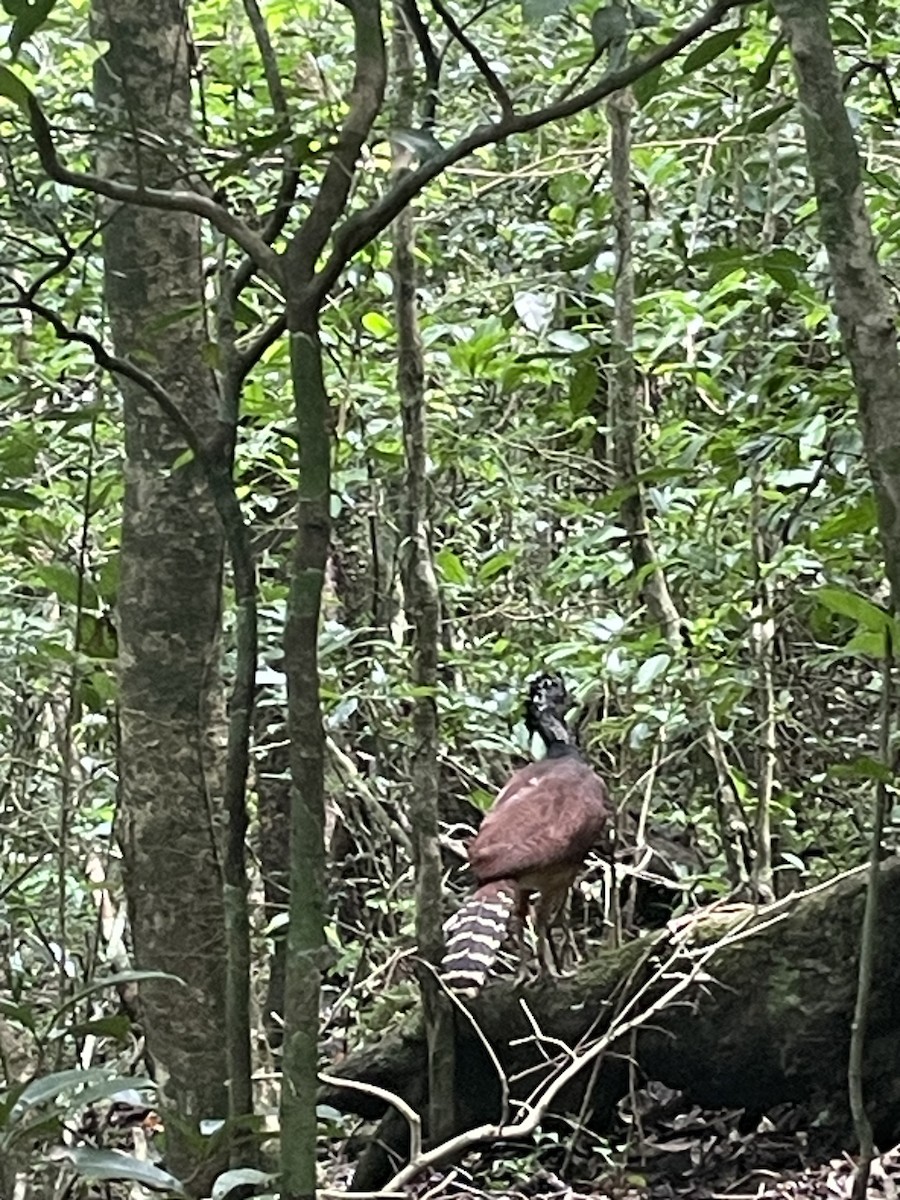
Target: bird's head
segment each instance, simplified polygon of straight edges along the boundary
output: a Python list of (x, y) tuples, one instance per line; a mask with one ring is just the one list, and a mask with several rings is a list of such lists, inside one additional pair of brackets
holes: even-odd
[(528, 698), (525, 705), (525, 722), (530, 734), (536, 732), (543, 719), (552, 718), (564, 724), (566, 712), (574, 705), (561, 674), (555, 673), (542, 673), (533, 680), (530, 685)]

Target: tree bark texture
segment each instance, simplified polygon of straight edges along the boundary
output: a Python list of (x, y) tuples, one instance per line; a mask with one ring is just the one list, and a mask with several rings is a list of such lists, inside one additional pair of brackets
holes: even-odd
[(324, 934), (325, 849), (324, 738), (319, 692), (318, 643), (320, 609), (330, 534), (330, 481), (331, 459), (330, 413), (322, 372), (321, 347), (315, 313), (289, 310), (293, 391), (300, 446), (297, 536), (293, 556), (284, 645), (288, 692), (291, 779), (290, 888), (285, 989), (285, 1031), (281, 1110), (282, 1129), (292, 1135), (281, 1139), (285, 1197), (305, 1197), (315, 1195), (317, 1126), (315, 1084), (317, 1072), (321, 982), (326, 964)]
[[(865, 876), (860, 870), (817, 891), (801, 893), (759, 910), (746, 906), (704, 913), (690, 942), (706, 944), (749, 917), (748, 934), (718, 950), (707, 970), (709, 978), (694, 985), (678, 1004), (656, 1016), (651, 1025), (613, 1050), (634, 1055), (640, 1075), (684, 1090), (689, 1101), (711, 1106), (743, 1107), (760, 1112), (782, 1102), (804, 1103), (812, 1116), (832, 1125), (852, 1145), (846, 1087), (847, 1058), (856, 987), (856, 962), (866, 890)], [(514, 1096), (535, 1087), (543, 1059), (521, 1005), (524, 1000), (544, 1035), (574, 1045), (589, 1032), (603, 1034), (615, 1009), (651, 970), (650, 957), (664, 955), (675, 934), (665, 931), (593, 957), (570, 978), (525, 987), (501, 980), (488, 986), (470, 1008), (510, 1077), (529, 1072), (511, 1088)], [(864, 1073), (878, 1145), (892, 1145), (900, 1131), (900, 1090), (895, 1069), (900, 1057), (900, 998), (896, 985), (900, 964), (900, 859), (892, 859), (881, 866), (881, 906), (870, 997), (869, 1037)], [(332, 1074), (380, 1085), (414, 1098), (426, 1067), (422, 1022), (417, 1014), (377, 1044), (352, 1053)], [(497, 1118), (497, 1076), (471, 1028), (458, 1024), (456, 1083), (461, 1118), (469, 1125)], [(591, 1097), (592, 1125), (603, 1129), (629, 1085), (624, 1059), (606, 1056)], [(372, 1098), (346, 1089), (324, 1089), (323, 1101), (374, 1118), (382, 1109)], [(576, 1112), (584, 1097), (578, 1087), (562, 1097), (559, 1108)], [(586, 1086), (589, 1069), (581, 1075), (580, 1090)]]
[(895, 612), (900, 606), (900, 368), (894, 312), (877, 258), (867, 211), (858, 149), (845, 106), (829, 28), (828, 0), (775, 0), (773, 7), (781, 21), (791, 51), (807, 148), (807, 161), (818, 205), (821, 238), (827, 252), (834, 289), (834, 305), (858, 397), (860, 422), (867, 461), (873, 481), (880, 533)]
[[(416, 919), (416, 939), (421, 960), (419, 975), (427, 1031), (429, 1092), (429, 1141), (441, 1141), (451, 1134), (455, 1123), (453, 1078), (454, 1015), (451, 1003), (436, 979), (444, 949), (442, 922), (442, 864), (439, 840), (439, 736), (436, 698), (440, 639), (440, 600), (430, 544), (425, 393), (425, 364), (418, 319), (414, 210), (408, 206), (393, 222), (393, 282), (398, 341), (398, 391), (401, 399), (405, 463), (403, 586), (406, 612), (413, 635), (413, 759), (409, 810), (414, 852)], [(414, 95), (414, 40), (400, 7), (395, 8), (394, 58), (400, 89), (396, 119), (401, 126), (413, 125)], [(401, 175), (406, 168), (407, 151), (395, 151), (395, 170)]]
[[(197, 463), (175, 464), (186, 448), (183, 439), (142, 389), (124, 380), (125, 484), (118, 621), (120, 644), (121, 800), (120, 832), (137, 967), (166, 970), (182, 978), (184, 986), (161, 981), (142, 984), (148, 1046), (180, 1120), (189, 1123), (227, 1113), (225, 1084), (223, 904), (214, 806), (221, 791), (222, 727), (219, 644), (223, 535), (213, 501)], [(176, 401), (203, 440), (216, 431), (216, 390), (204, 360), (203, 287), (198, 219), (188, 214), (109, 206), (104, 234), (105, 293), (117, 352), (147, 366)], [(181, 3), (167, 0), (149, 7), (137, 0), (96, 7), (97, 33), (110, 43), (94, 73), (98, 110), (110, 128), (99, 165), (102, 174), (125, 181), (170, 186), (183, 183), (178, 164), (191, 132), (188, 46)], [(190, 1167), (190, 1155), (171, 1122), (169, 1167), (178, 1175)]]

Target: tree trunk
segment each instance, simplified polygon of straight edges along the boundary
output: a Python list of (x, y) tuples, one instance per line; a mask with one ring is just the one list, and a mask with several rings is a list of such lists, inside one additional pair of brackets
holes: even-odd
[(317, 1073), (321, 984), (325, 963), (324, 920), (325, 857), (324, 735), (319, 694), (318, 643), (320, 609), (330, 534), (330, 412), (323, 379), (321, 350), (316, 313), (289, 307), (293, 391), (300, 446), (297, 538), (294, 549), (285, 636), (285, 667), (287, 675), (291, 773), (290, 888), (285, 995), (284, 1069), (281, 1100), (281, 1126), (292, 1135), (281, 1142), (285, 1200), (314, 1196), (316, 1187), (316, 1149), (317, 1127), (315, 1084)]
[[(451, 1001), (443, 992), (436, 976), (444, 951), (442, 920), (442, 865), (439, 840), (439, 736), (436, 698), (440, 639), (440, 600), (431, 549), (428, 494), (424, 356), (419, 327), (415, 254), (415, 214), (409, 206), (396, 219), (393, 226), (393, 280), (398, 339), (398, 390), (401, 401), (405, 456), (404, 537), (403, 577), (406, 612), (413, 634), (413, 762), (409, 808), (414, 850), (416, 915), (416, 939), (421, 960), (418, 971), (427, 1031), (428, 1053), (429, 1141), (443, 1141), (454, 1129), (454, 1015)], [(395, 9), (394, 60), (400, 91), (397, 120), (403, 126), (413, 125), (414, 97), (414, 38), (398, 5)], [(400, 175), (409, 168), (409, 153), (400, 147), (395, 152), (395, 172)]]
[[(524, 1000), (546, 1039), (559, 1038), (571, 1047), (608, 1029), (610, 1018), (645, 981), (654, 963), (682, 945), (686, 956), (728, 934), (706, 968), (707, 976), (647, 1026), (611, 1049), (634, 1055), (640, 1075), (684, 1090), (688, 1102), (761, 1111), (783, 1102), (806, 1103), (811, 1114), (851, 1139), (846, 1087), (846, 1064), (856, 988), (856, 958), (867, 883), (861, 870), (818, 889), (793, 895), (768, 907), (734, 906), (701, 914), (691, 935), (684, 925), (596, 955), (567, 980), (542, 982), (526, 989), (506, 981), (493, 982), (471, 1005), (472, 1014), (496, 1052), (515, 1093), (534, 1089), (544, 1056), (521, 1006)], [(900, 859), (891, 859), (881, 867), (881, 908), (872, 979), (869, 1038), (864, 1074), (878, 1143), (892, 1145), (900, 1132), (900, 1098), (895, 1065), (900, 1057), (900, 1006), (896, 986), (900, 963)], [(379, 1043), (350, 1056), (331, 1073), (344, 1079), (379, 1085), (413, 1098), (427, 1066), (422, 1020), (417, 1014)], [(497, 1075), (469, 1024), (459, 1022), (457, 1046), (460, 1114), (469, 1125), (497, 1118)], [(593, 1127), (604, 1128), (628, 1086), (628, 1072), (621, 1059), (606, 1056), (590, 1099)], [(325, 1087), (320, 1100), (373, 1118), (383, 1109), (372, 1097), (342, 1088)], [(578, 1085), (560, 1097), (557, 1109), (577, 1111), (591, 1070), (583, 1071)]]
[(879, 527), (895, 612), (900, 606), (900, 368), (894, 312), (876, 255), (867, 211), (857, 145), (845, 106), (829, 30), (827, 0), (775, 0), (774, 8), (783, 25), (792, 56), (807, 147), (807, 161), (818, 204), (821, 240), (827, 252), (834, 289), (834, 306), (858, 397), (860, 423), (868, 466), (873, 480)]
[[(222, 726), (219, 639), (223, 536), (213, 501), (197, 463), (176, 464), (186, 448), (183, 439), (141, 388), (122, 382), (126, 460), (119, 603), (122, 845), (137, 967), (170, 971), (185, 984), (158, 981), (142, 985), (148, 1047), (166, 1083), (166, 1097), (179, 1118), (168, 1125), (169, 1167), (180, 1176), (190, 1170), (192, 1153), (178, 1134), (179, 1124), (226, 1116), (223, 911), (215, 801), (222, 791)], [(187, 214), (122, 207), (110, 211), (104, 234), (105, 291), (117, 353), (145, 363), (183, 409), (204, 441), (216, 431), (216, 391), (204, 360), (203, 285), (198, 218)], [(97, 107), (113, 128), (99, 165), (102, 174), (143, 184), (179, 185), (178, 155), (191, 132), (188, 46), (182, 4), (172, 0), (150, 7), (134, 0), (109, 8), (103, 4), (94, 12), (110, 50), (98, 61), (95, 77)]]

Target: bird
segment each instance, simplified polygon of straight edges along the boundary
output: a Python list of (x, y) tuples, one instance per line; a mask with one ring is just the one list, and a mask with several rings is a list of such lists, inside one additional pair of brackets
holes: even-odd
[(446, 949), (440, 970), (445, 984), (456, 995), (472, 998), (486, 982), (505, 936), (514, 928), (522, 929), (533, 893), (537, 893), (535, 921), (539, 970), (553, 969), (547, 953), (549, 928), (561, 910), (590, 849), (603, 840), (612, 816), (607, 787), (586, 761), (564, 719), (573, 702), (560, 674), (544, 672), (532, 681), (525, 705), (525, 727), (544, 742), (547, 756), (516, 771), (500, 792), (467, 850), (477, 889), (446, 925)]

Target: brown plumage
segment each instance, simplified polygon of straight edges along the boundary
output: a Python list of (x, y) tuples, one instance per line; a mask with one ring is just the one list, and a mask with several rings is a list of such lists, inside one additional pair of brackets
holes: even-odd
[(502, 790), (467, 850), (478, 887), (447, 926), (448, 940), (442, 971), (448, 985), (461, 994), (474, 995), (485, 981), (514, 917), (525, 920), (532, 894), (537, 893), (536, 919), (539, 959), (544, 960), (549, 927), (561, 909), (590, 849), (603, 839), (611, 814), (606, 786), (583, 759), (563, 720), (570, 701), (560, 676), (541, 676), (533, 683), (526, 707), (526, 725), (541, 736), (547, 747), (547, 758), (516, 771)]

